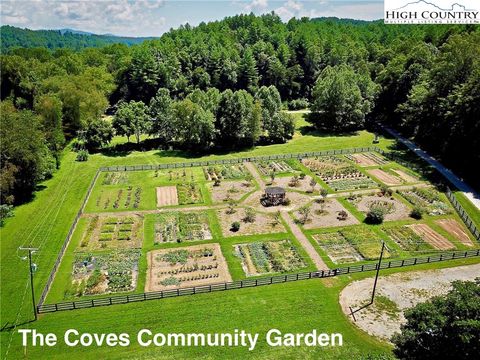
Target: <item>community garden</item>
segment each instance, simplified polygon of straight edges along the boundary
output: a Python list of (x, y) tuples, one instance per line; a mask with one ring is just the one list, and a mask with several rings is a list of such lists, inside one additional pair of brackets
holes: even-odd
[[(363, 153), (321, 156), (299, 159), (273, 160), (156, 170), (122, 171), (101, 172), (93, 188), (74, 234), (49, 300), (59, 301), (118, 292), (147, 292), (221, 283), (256, 276), (306, 271), (319, 266), (315, 253), (330, 267), (375, 261), (379, 258), (382, 242), (387, 245), (383, 258), (400, 258), (449, 250), (474, 248), (478, 245), (456, 214), (445, 196), (417, 174), (377, 153)], [(269, 204), (264, 200), (269, 196), (278, 196), (280, 200)], [(267, 195), (268, 187), (275, 190)]]

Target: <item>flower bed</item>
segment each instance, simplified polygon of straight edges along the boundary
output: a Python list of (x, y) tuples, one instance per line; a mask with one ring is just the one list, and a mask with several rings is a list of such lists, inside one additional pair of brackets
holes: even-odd
[(179, 205), (192, 204), (202, 203), (203, 199), (201, 191), (199, 186), (193, 182), (189, 183), (184, 183), (176, 185), (177, 189), (178, 203)]
[(278, 174), (286, 173), (290, 173), (294, 172), (294, 168), (286, 161), (275, 161), (271, 160), (269, 161), (265, 161), (257, 162), (256, 164), (257, 168), (259, 171), (263, 176), (268, 176), (273, 172), (277, 173)]

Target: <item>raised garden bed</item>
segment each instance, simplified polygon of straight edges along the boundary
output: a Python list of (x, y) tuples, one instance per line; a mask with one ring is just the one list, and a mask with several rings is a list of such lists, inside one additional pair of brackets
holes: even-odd
[(438, 215), (443, 215), (452, 213), (452, 209), (443, 198), (441, 193), (434, 189), (430, 188), (415, 188), (408, 191), (401, 191), (400, 194), (409, 202), (416, 207), (420, 208), (423, 212), (433, 216)]
[(426, 224), (415, 224), (411, 225), (405, 225), (411, 229), (425, 241), (429, 244), (436, 249), (441, 250), (448, 250), (455, 249), (455, 246), (443, 236), (435, 231), (429, 226)]
[(426, 251), (430, 251), (434, 248), (430, 244), (424, 241), (422, 237), (413, 231), (410, 227), (406, 226), (397, 226), (393, 227), (388, 227), (382, 228), (387, 234), (392, 239), (405, 251), (419, 252)]
[(206, 244), (172, 249), (158, 250), (151, 251), (147, 254), (148, 270), (145, 291), (154, 291), (165, 290), (175, 288), (196, 286), (227, 282), (231, 281), (231, 279), (226, 262), (221, 252), (219, 244)]
[(370, 166), (383, 165), (387, 163), (388, 161), (382, 156), (378, 154), (370, 152), (366, 153), (358, 153), (354, 154), (346, 155), (346, 158), (350, 160), (355, 162), (358, 165), (363, 167)]
[(85, 231), (81, 239), (78, 249), (79, 251), (106, 249), (137, 248), (141, 248), (143, 240), (143, 218), (138, 215), (133, 215), (129, 216), (119, 216), (115, 217), (95, 216), (86, 218), (87, 226)]
[(204, 175), (206, 180), (210, 181), (220, 179), (226, 179), (224, 180), (233, 179), (240, 179), (245, 178), (246, 175), (250, 173), (248, 171), (243, 164), (236, 164), (234, 165), (219, 165), (207, 167), (203, 168)]
[(258, 162), (256, 164), (257, 169), (259, 170), (260, 174), (264, 176), (268, 176), (273, 172), (277, 174), (291, 173), (294, 172), (294, 168), (286, 161), (282, 160), (272, 160), (268, 161), (264, 161)]
[(236, 255), (242, 259), (242, 266), (247, 276), (251, 276), (270, 273), (280, 273), (293, 271), (306, 267), (305, 262), (299, 254), (295, 246), (293, 246), (289, 240), (284, 240), (280, 241), (273, 241), (257, 242), (246, 244), (240, 244), (235, 246)]
[[(375, 260), (380, 256), (381, 246), (381, 239), (378, 234), (368, 228), (362, 227), (352, 227), (334, 232), (314, 235), (314, 237), (319, 243), (323, 250), (327, 252), (333, 261), (345, 262), (349, 262), (353, 259), (357, 261), (362, 259), (367, 260)], [(387, 250), (384, 253), (384, 258), (388, 258), (394, 255)], [(351, 249), (352, 247), (361, 258), (359, 258)], [(346, 248), (342, 251), (342, 247)], [(330, 256), (330, 252), (332, 252), (332, 256)]]
[(201, 191), (199, 185), (193, 182), (188, 183), (184, 183), (176, 185), (178, 198), (178, 204), (180, 205), (193, 204), (202, 203), (203, 199)]
[(467, 230), (455, 219), (441, 219), (434, 222), (441, 227), (464, 245), (469, 247), (473, 247), (474, 245), (469, 235)]
[(138, 262), (141, 254), (141, 250), (122, 250), (109, 253), (96, 254), (86, 253), (77, 253), (73, 264), (71, 285), (65, 292), (65, 299), (87, 295), (96, 295), (131, 291), (135, 289), (138, 276)]
[(154, 229), (155, 232), (154, 239), (155, 244), (189, 241), (207, 240), (212, 239), (212, 236), (208, 224), (208, 216), (204, 213), (191, 212), (187, 213), (183, 212), (176, 212), (174, 213), (161, 213), (156, 215)]

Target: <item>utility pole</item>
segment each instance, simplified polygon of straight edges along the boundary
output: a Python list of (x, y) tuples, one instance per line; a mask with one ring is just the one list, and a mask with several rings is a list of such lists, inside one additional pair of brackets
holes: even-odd
[(356, 321), (355, 315), (354, 314), (359, 311), (373, 304), (376, 291), (377, 281), (378, 281), (379, 273), (383, 256), (386, 246), (384, 241), (382, 241), (382, 245), (379, 259), (376, 270), (376, 274), (373, 287), (371, 299), (369, 303), (361, 307), (354, 311), (353, 311), (351, 307), (350, 308), (351, 314), (355, 321)]
[(36, 272), (37, 265), (34, 263), (32, 263), (32, 255), (36, 250), (37, 252), (38, 248), (31, 248), (19, 247), (19, 250), (24, 251), (28, 251), (29, 268), (30, 274), (30, 281), (32, 298), (32, 302), (35, 321), (37, 320), (37, 310), (36, 308), (35, 297), (33, 279), (33, 274), (35, 270)]

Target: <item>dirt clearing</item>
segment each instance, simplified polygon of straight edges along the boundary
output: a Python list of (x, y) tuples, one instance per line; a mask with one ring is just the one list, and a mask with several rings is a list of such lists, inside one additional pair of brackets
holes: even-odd
[[(334, 199), (326, 199), (323, 203), (313, 202), (311, 206), (311, 212), (306, 223), (302, 225), (306, 229), (310, 229), (327, 227), (352, 225), (359, 224), (359, 221), (336, 200)], [(297, 210), (294, 214), (296, 219), (298, 220), (302, 219), (302, 215)], [(338, 213), (345, 212), (346, 216), (343, 217)]]
[(243, 181), (222, 181), (217, 187), (212, 184), (208, 186), (211, 193), (213, 202), (218, 203), (227, 202), (232, 200), (237, 201), (243, 197), (246, 194), (255, 190), (255, 187)]
[(404, 310), (410, 308), (435, 296), (446, 294), (451, 288), (450, 282), (457, 280), (474, 280), (480, 272), (480, 264), (437, 270), (408, 272), (379, 277), (377, 288), (376, 302), (371, 306), (360, 311), (355, 314), (357, 321), (353, 322), (349, 307), (356, 309), (370, 300), (374, 278), (369, 278), (351, 283), (341, 292), (339, 300), (343, 311), (353, 323), (361, 329), (374, 336), (387, 340), (396, 332), (400, 332), (400, 325), (405, 323)]
[(367, 214), (372, 206), (376, 206), (384, 208), (386, 213), (385, 218), (386, 221), (392, 221), (397, 220), (406, 219), (410, 218), (409, 214), (410, 212), (409, 208), (404, 204), (394, 198), (390, 198), (385, 196), (372, 195), (368, 196), (360, 196), (360, 200), (356, 199), (353, 201), (357, 208), (359, 210)]
[(454, 249), (455, 247), (451, 242), (425, 224), (415, 224), (406, 226), (410, 228), (425, 241), (437, 249), (442, 250)]
[(411, 175), (401, 170), (395, 169), (391, 170), (400, 176), (401, 179), (407, 183), (411, 183), (418, 182), (419, 180), (418, 178)]
[(157, 196), (157, 207), (170, 206), (174, 205), (178, 205), (178, 197), (177, 190), (176, 186), (161, 186), (163, 187), (158, 187), (156, 188)]
[(346, 156), (349, 158), (354, 161), (360, 166), (364, 167), (369, 166), (373, 166), (383, 164), (386, 162), (381, 157), (373, 153), (358, 153), (356, 154), (352, 154), (350, 157)]
[(377, 178), (382, 182), (387, 185), (393, 186), (402, 184), (402, 182), (399, 178), (380, 169), (374, 169), (372, 170), (367, 170), (367, 172), (371, 175), (375, 176)]
[[(286, 231), (277, 214), (256, 212), (254, 210), (252, 217), (248, 216), (246, 208), (237, 207), (233, 209), (236, 212), (230, 213), (230, 209), (222, 209), (217, 211), (218, 218), (220, 221), (223, 236), (230, 236), (249, 235), (284, 232)], [(236, 222), (240, 223), (240, 228), (236, 231), (232, 228), (232, 224)]]
[(468, 234), (464, 228), (456, 220), (452, 219), (442, 219), (440, 220), (434, 221), (446, 231), (457, 239), (463, 244), (467, 246), (473, 247), (473, 244)]

